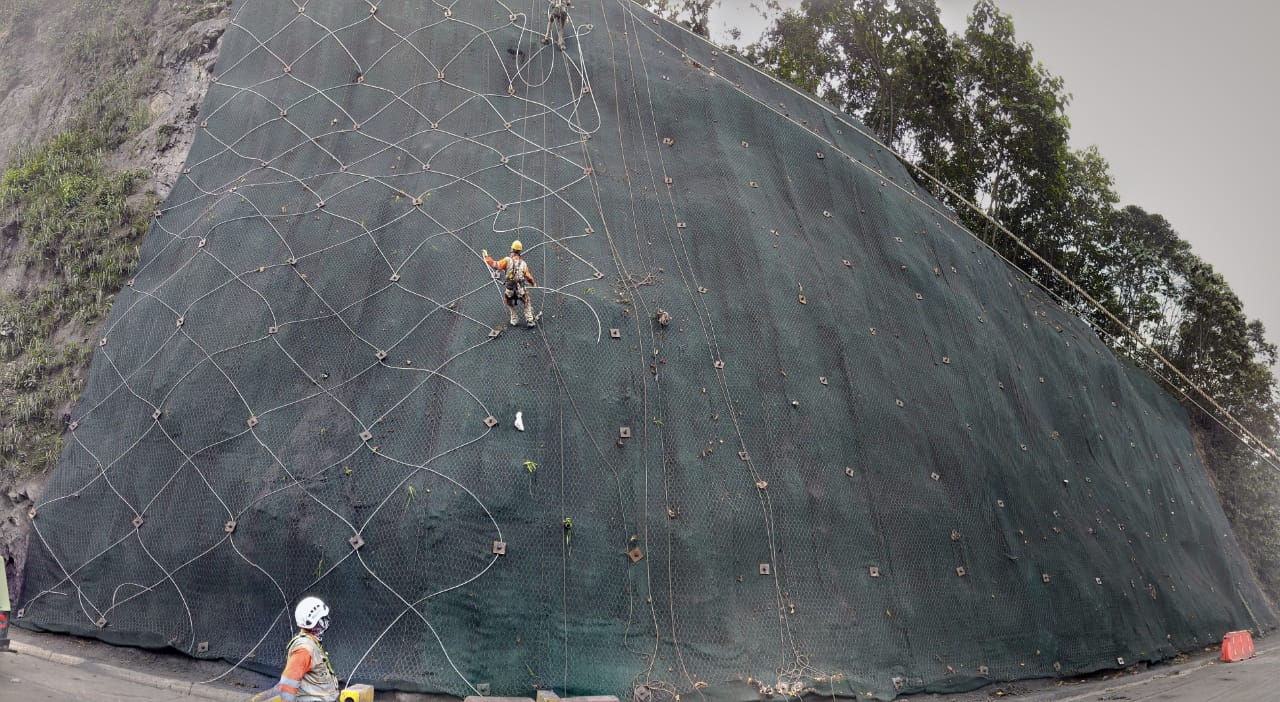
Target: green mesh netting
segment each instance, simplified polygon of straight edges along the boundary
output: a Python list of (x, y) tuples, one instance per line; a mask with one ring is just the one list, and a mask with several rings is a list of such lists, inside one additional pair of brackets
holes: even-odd
[[(1271, 629), (1276, 619), (1247, 569), (1192, 446), (1185, 412), (1142, 373), (1119, 362), (1090, 331), (964, 231), (860, 127), (623, 0), (581, 0), (572, 8), (567, 52), (542, 44), (546, 3), (245, 0), (237, 4), (185, 174), (156, 218), (135, 277), (113, 307), (58, 468), (39, 503), (19, 624), (271, 669), (281, 666), (295, 600), (316, 593), (335, 609), (327, 642), (340, 675), (380, 686), (458, 694), (528, 694), (534, 686), (645, 699), (697, 694), (732, 700), (804, 691), (889, 699), (901, 690), (961, 690), (995, 679), (1072, 674), (1165, 657), (1215, 641), (1229, 628)], [(479, 250), (502, 254), (513, 237), (524, 241), (540, 326), (513, 328)]]

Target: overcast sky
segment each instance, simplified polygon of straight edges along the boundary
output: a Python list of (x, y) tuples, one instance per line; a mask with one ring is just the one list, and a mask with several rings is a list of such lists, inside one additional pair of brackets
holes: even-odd
[[(1013, 18), (1018, 38), (1033, 45), (1037, 57), (1051, 73), (1062, 77), (1073, 98), (1068, 109), (1073, 144), (1079, 148), (1096, 144), (1109, 163), (1122, 204), (1135, 204), (1166, 217), (1197, 254), (1221, 272), (1244, 302), (1246, 316), (1263, 320), (1271, 342), (1280, 344), (1280, 238), (1276, 235), (1280, 186), (1280, 80), (1275, 73), (1280, 69), (1280, 3), (1256, 0), (996, 0)], [(744, 30), (744, 41), (762, 31), (765, 22), (754, 18), (747, 0), (724, 0), (713, 21), (713, 37), (724, 42), (724, 30), (735, 25)], [(962, 31), (973, 0), (938, 0), (946, 26), (953, 32)], [(782, 0), (785, 7), (798, 6), (798, 0)]]

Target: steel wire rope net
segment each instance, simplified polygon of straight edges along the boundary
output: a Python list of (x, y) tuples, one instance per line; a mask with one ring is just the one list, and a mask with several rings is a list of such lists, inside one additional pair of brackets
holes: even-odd
[[(311, 592), (332, 601), (336, 619), (328, 644), (341, 674), (385, 686), (446, 693), (613, 692), (642, 700), (692, 694), (735, 699), (804, 692), (889, 698), (904, 690), (959, 690), (993, 679), (1075, 673), (1159, 658), (1214, 640), (1227, 628), (1274, 626), (1274, 616), (1243, 561), (1192, 446), (1183, 409), (1139, 372), (1118, 362), (1090, 330), (957, 227), (896, 161), (838, 117), (625, 1), (582, 0), (572, 8), (565, 52), (543, 44), (545, 3), (245, 0), (237, 4), (184, 176), (156, 217), (137, 272), (109, 317), (59, 467), (33, 513), (35, 534), (19, 624), (186, 652), (270, 671), (282, 663), (291, 602)], [(499, 251), (519, 237), (536, 276), (537, 329), (512, 329), (479, 251)]]

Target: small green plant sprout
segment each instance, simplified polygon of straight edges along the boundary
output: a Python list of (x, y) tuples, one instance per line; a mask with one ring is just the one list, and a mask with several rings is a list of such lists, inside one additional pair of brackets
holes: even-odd
[(344, 466), (343, 469), (345, 475), (349, 476), (353, 474), (353, 470), (348, 466)]
[(526, 460), (522, 463), (528, 475), (529, 485), (529, 493), (531, 497), (533, 494), (533, 486), (535, 474), (539, 465), (531, 460)]

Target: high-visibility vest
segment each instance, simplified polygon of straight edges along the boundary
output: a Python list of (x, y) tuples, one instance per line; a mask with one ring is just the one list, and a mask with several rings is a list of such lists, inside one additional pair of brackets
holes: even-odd
[(527, 278), (528, 264), (521, 259), (517, 259), (513, 257), (507, 257), (506, 278), (509, 281), (515, 281), (520, 284), (523, 285)]
[(288, 653), (300, 648), (305, 648), (311, 657), (312, 668), (299, 680), (297, 702), (336, 702), (339, 698), (339, 690), (338, 681), (323, 647), (313, 637), (300, 632), (291, 641), (288, 647)]

